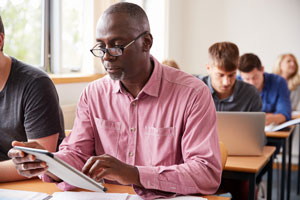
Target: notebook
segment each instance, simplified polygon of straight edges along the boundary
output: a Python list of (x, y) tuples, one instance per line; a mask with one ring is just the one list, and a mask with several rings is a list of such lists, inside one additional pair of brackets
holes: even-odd
[(265, 142), (265, 134), (264, 130), (265, 126), (265, 112), (217, 112), (217, 127), (219, 138), (225, 145), (228, 151), (228, 155), (243, 156), (257, 156), (262, 155), (263, 149)]

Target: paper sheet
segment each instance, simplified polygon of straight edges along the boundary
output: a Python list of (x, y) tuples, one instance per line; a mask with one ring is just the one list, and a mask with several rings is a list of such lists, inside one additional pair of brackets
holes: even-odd
[(77, 200), (127, 200), (128, 196), (128, 194), (126, 193), (111, 193), (93, 192), (57, 192), (53, 193), (51, 200), (70, 200), (68, 199)]
[[(137, 195), (132, 195), (125, 193), (113, 193), (91, 192), (57, 192), (53, 193), (52, 197), (49, 195), (45, 193), (33, 192), (17, 190), (0, 189), (0, 200), (70, 200), (68, 199), (77, 200), (142, 200), (142, 198)], [(167, 200), (206, 200), (208, 199), (200, 197), (192, 196), (180, 196), (178, 197), (170, 198)], [(166, 200), (164, 199), (157, 199), (160, 200)]]
[(265, 126), (265, 130), (266, 132), (270, 132), (277, 131), (292, 125), (299, 124), (300, 122), (300, 118), (296, 118), (298, 119), (291, 120), (281, 124), (277, 125), (271, 124), (267, 126)]
[(45, 193), (33, 192), (26, 191), (16, 190), (0, 189), (0, 199), (3, 200), (43, 200), (48, 199), (49, 195)]
[[(133, 195), (121, 193), (110, 193), (90, 192), (57, 192), (52, 195), (53, 196), (50, 200), (64, 200), (68, 199), (77, 200), (113, 200), (142, 200), (142, 198), (137, 195)], [(170, 198), (167, 200), (206, 200), (208, 199), (200, 197), (192, 196), (180, 196), (178, 197)], [(159, 200), (166, 200), (164, 199), (156, 199)]]

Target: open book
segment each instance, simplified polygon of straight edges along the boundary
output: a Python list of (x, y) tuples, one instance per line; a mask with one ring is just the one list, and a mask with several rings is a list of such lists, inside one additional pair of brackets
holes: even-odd
[(272, 132), (281, 130), (292, 125), (299, 124), (300, 122), (300, 118), (296, 118), (298, 119), (291, 120), (281, 124), (277, 125), (272, 124), (267, 126), (265, 126), (265, 132)]

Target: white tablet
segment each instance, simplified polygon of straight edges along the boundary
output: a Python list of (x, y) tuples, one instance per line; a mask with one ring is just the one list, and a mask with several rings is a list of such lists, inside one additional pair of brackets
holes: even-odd
[(102, 184), (97, 182), (93, 179), (89, 177), (60, 159), (50, 152), (46, 150), (37, 149), (25, 147), (17, 146), (15, 146), (14, 149), (20, 150), (28, 154), (32, 154), (33, 155), (39, 160), (46, 162), (48, 167), (48, 171), (50, 172), (69, 184), (77, 187), (99, 192), (104, 192), (107, 190), (106, 189)]

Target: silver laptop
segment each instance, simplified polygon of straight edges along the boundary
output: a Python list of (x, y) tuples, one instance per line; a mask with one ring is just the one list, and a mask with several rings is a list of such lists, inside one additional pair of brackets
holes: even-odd
[(263, 149), (265, 142), (265, 134), (264, 130), (265, 124), (265, 112), (217, 112), (217, 127), (219, 138), (225, 145), (229, 155), (244, 156), (257, 156), (262, 155)]

